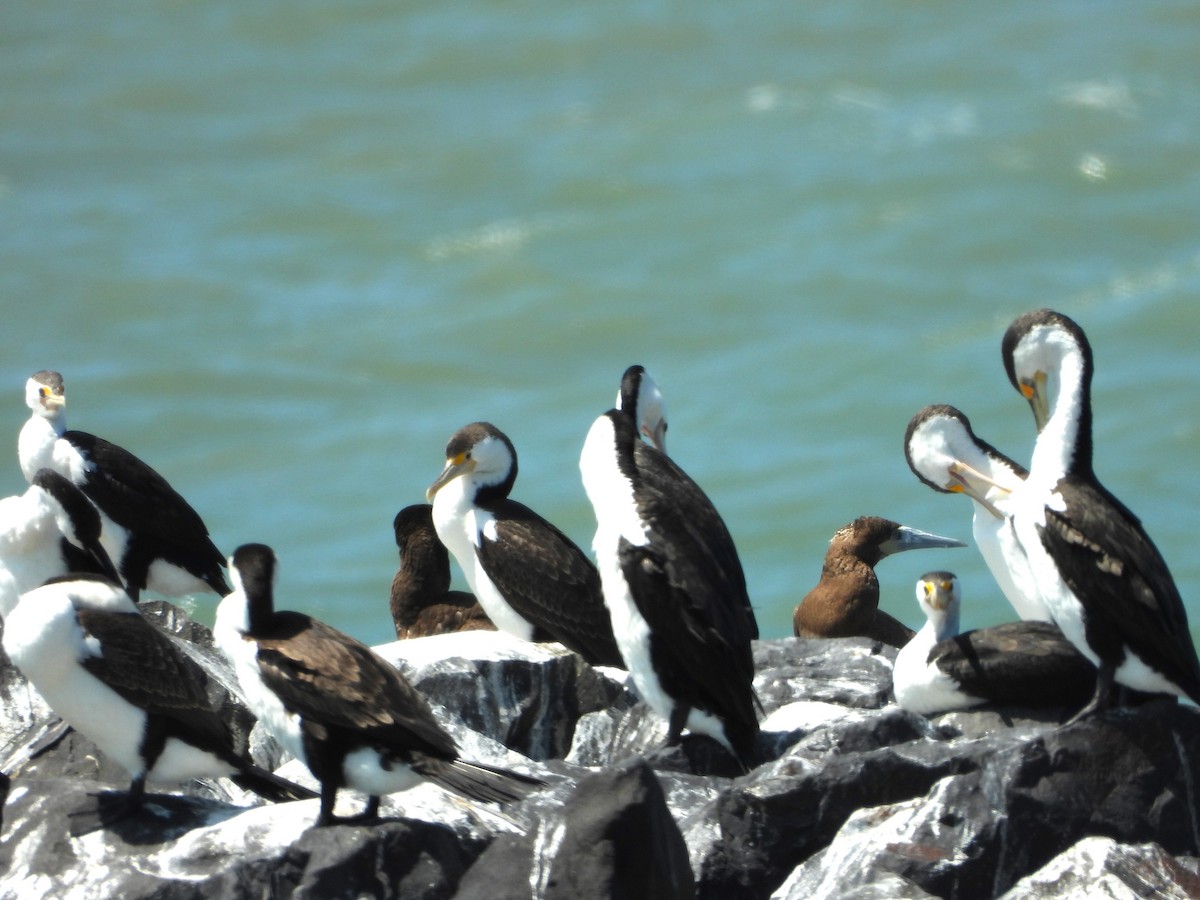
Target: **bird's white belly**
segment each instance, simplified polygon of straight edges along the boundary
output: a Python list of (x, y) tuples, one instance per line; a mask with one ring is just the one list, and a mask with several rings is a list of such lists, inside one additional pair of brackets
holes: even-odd
[(479, 521), (479, 514), (463, 492), (463, 479), (455, 479), (442, 488), (434, 498), (433, 519), (439, 538), (456, 560), (477, 600), (497, 628), (524, 640), (532, 640), (534, 625), (516, 612), (500, 593), (485, 571), (477, 549), (477, 541), (485, 539), (479, 533), (488, 527), (490, 519)]
[(937, 640), (931, 633), (919, 632), (916, 636), (898, 652), (893, 669), (893, 688), (897, 704), (904, 709), (923, 715), (929, 715), (946, 710), (963, 709), (983, 703), (983, 699), (975, 698), (963, 693), (957, 682), (928, 661), (928, 655)]
[(142, 764), (138, 751), (146, 720), (145, 712), (131, 704), (81, 666), (79, 660), (95, 655), (95, 649), (86, 642), (76, 620), (74, 608), (68, 598), (34, 597), (23, 601), (6, 617), (3, 644), (10, 658), (59, 716), (95, 743), (103, 752), (133, 775), (141, 772)]
[(212, 753), (199, 749), (179, 740), (172, 738), (167, 741), (161, 754), (149, 774), (149, 780), (176, 782), (199, 778), (211, 778), (232, 774), (236, 771), (235, 767), (217, 757)]
[(25, 547), (0, 546), (0, 616), (8, 616), (16, 607), (21, 594), (42, 585), (48, 578), (65, 574), (60, 549), (54, 537), (57, 533), (56, 527), (53, 534), (30, 534)]
[[(651, 629), (637, 607), (619, 565), (616, 548), (618, 540), (608, 540), (598, 531), (594, 543), (605, 602), (609, 610), (614, 637), (640, 698), (659, 715), (668, 720), (677, 702), (664, 691), (652, 662), (650, 645)], [(724, 725), (716, 716), (693, 707), (684, 726), (691, 732), (710, 736), (731, 749), (724, 732)]]
[(238, 626), (239, 605), (233, 595), (219, 605), (213, 630), (214, 642), (233, 666), (243, 698), (247, 706), (288, 755), (308, 765), (304, 755), (299, 716), (289, 713), (280, 700), (262, 681), (256, 656), (257, 643), (243, 638)]
[(1042, 601), (1030, 567), (1012, 531), (1010, 518), (1000, 520), (976, 504), (973, 526), (973, 533), (978, 548), (995, 581), (1021, 620), (1051, 621), (1049, 612)]
[(343, 763), (343, 772), (347, 786), (371, 795), (382, 795), (410, 789), (424, 781), (423, 777), (414, 772), (410, 766), (398, 763), (392, 763), (390, 768), (386, 768), (381, 764), (379, 752), (371, 748), (363, 748), (347, 754)]
[(198, 593), (212, 593), (213, 589), (206, 582), (180, 567), (159, 558), (152, 562), (147, 574), (147, 589), (162, 595), (176, 597)]

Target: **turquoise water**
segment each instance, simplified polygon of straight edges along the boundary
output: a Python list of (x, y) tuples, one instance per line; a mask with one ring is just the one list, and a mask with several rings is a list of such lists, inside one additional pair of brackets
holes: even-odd
[[(1200, 559), (1195, 551), (1200, 469), (1200, 305), (1200, 8), (1191, 3), (830, 4), (696, 3), (122, 3), (7, 1), (0, 20), (0, 413), (13, 442), (0, 493), (23, 490), (14, 450), (28, 374), (55, 367), (68, 379), (70, 425), (120, 442), (160, 469), (202, 514), (222, 549), (264, 540), (281, 555), (280, 600), (373, 642), (391, 636), (385, 598), (396, 561), (390, 519), (438, 475), (445, 441), (462, 424), (487, 418), (509, 433), (521, 456), (515, 494), (588, 547), (594, 522), (576, 468), (587, 426), (611, 404), (624, 366), (640, 361), (654, 372), (669, 398), (672, 455), (709, 491), (738, 542), (765, 635), (789, 634), (791, 608), (816, 581), (830, 534), (860, 513), (970, 540), (970, 503), (927, 490), (909, 473), (900, 448), (907, 419), (928, 402), (951, 402), (966, 411), (983, 438), (1027, 461), (1033, 418), (1002, 372), (998, 344), (1008, 322), (1023, 310), (1050, 305), (1078, 319), (1095, 347), (1096, 472), (1140, 516), (1171, 566), (1195, 625), (1200, 624)], [(913, 580), (927, 569), (951, 568), (963, 579), (965, 628), (1012, 617), (974, 549), (912, 552), (881, 563), (885, 608), (917, 626)]]

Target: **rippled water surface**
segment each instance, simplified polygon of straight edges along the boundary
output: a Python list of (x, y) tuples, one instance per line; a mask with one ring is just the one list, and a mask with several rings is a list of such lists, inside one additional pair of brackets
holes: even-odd
[[(1027, 309), (1051, 305), (1080, 321), (1095, 347), (1096, 472), (1141, 517), (1173, 569), (1195, 626), (1200, 622), (1200, 560), (1194, 546), (1200, 500), (1200, 165), (1200, 13), (1194, 3), (822, 4), (637, 3), (131, 2), (113, 6), (9, 0), (0, 16), (0, 407), (13, 443), (0, 492), (23, 490), (15, 453), (26, 376), (44, 367), (65, 373), (71, 426), (114, 439), (156, 466), (201, 511), (222, 549), (264, 540), (281, 555), (280, 604), (316, 614), (370, 642), (390, 638), (385, 597), (396, 562), (390, 520), (437, 476), (446, 439), (462, 424), (486, 418), (510, 434), (521, 456), (515, 494), (588, 548), (594, 521), (578, 477), (578, 454), (589, 423), (611, 404), (624, 366), (640, 361), (655, 373), (670, 401), (672, 454), (709, 492), (735, 534), (765, 635), (789, 634), (791, 608), (816, 581), (829, 536), (858, 514), (876, 514), (969, 541), (970, 503), (932, 493), (910, 474), (900, 448), (907, 419), (928, 402), (950, 402), (967, 411), (980, 435), (1023, 461), (1033, 444), (1033, 418), (1002, 372), (998, 344), (1008, 321)], [(912, 552), (880, 564), (885, 608), (916, 626), (913, 580), (927, 569), (950, 568), (963, 580), (966, 628), (1012, 618), (975, 549)]]

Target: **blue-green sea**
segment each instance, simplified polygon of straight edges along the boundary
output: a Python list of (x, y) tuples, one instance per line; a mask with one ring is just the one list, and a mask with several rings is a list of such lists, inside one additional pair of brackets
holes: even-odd
[[(829, 3), (697, 2), (305, 2), (7, 0), (0, 15), (0, 423), (10, 436), (0, 495), (24, 490), (15, 452), (28, 374), (57, 368), (67, 379), (69, 425), (117, 441), (153, 465), (199, 510), (225, 553), (250, 540), (272, 544), (281, 558), (279, 600), (373, 643), (391, 639), (386, 595), (397, 561), (390, 520), (439, 474), (446, 440), (461, 425), (486, 418), (509, 434), (521, 455), (515, 494), (589, 549), (594, 521), (578, 475), (578, 454), (591, 421), (612, 404), (623, 368), (641, 362), (656, 375), (669, 401), (671, 454), (710, 494), (736, 539), (765, 636), (789, 634), (792, 607), (816, 581), (830, 535), (857, 515), (873, 514), (970, 541), (970, 502), (928, 490), (906, 468), (901, 443), (910, 415), (933, 401), (959, 405), (984, 439), (1027, 462), (1035, 431), (1028, 407), (1007, 382), (998, 352), (1005, 327), (1020, 312), (1048, 305), (1076, 318), (1094, 345), (1096, 473), (1143, 521), (1173, 570), (1195, 629), (1200, 611), (1200, 6), (1193, 2)], [(948, 567), (963, 581), (965, 628), (1013, 618), (975, 549), (904, 553), (879, 564), (884, 608), (916, 626), (915, 577)], [(210, 620), (215, 601), (197, 597), (196, 614)]]

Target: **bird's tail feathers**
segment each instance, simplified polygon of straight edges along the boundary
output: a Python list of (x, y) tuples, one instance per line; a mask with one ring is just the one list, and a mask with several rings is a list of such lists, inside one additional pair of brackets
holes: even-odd
[(271, 802), (283, 802), (318, 798), (318, 792), (300, 785), (255, 765), (249, 765), (240, 771), (230, 776), (230, 780), (245, 790), (250, 791)]
[(421, 773), (440, 786), (478, 801), (502, 803), (519, 800), (535, 789), (546, 786), (546, 782), (540, 779), (509, 770), (484, 764), (462, 760), (440, 761)]

